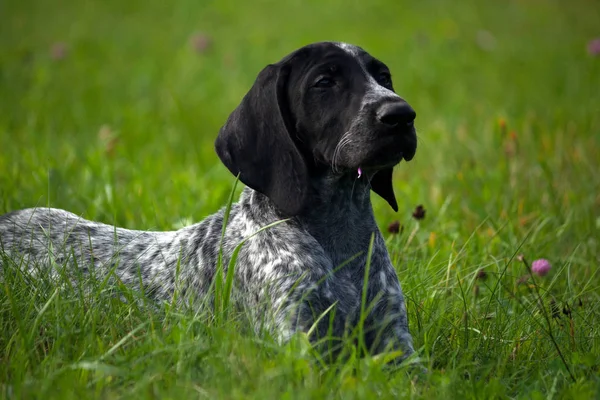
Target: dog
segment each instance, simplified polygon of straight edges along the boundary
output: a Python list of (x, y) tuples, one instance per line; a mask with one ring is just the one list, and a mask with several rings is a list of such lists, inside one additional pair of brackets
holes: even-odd
[(70, 265), (85, 273), (113, 274), (126, 285), (142, 285), (145, 293), (158, 300), (170, 300), (177, 287), (180, 291), (179, 301), (184, 303), (211, 294), (222, 252), (222, 266), (226, 270), (236, 247), (241, 243), (234, 270), (234, 301), (252, 312), (254, 321), (270, 314), (270, 329), (284, 342), (297, 332), (308, 332), (313, 343), (324, 337), (343, 338), (360, 323), (363, 327), (364, 346), (372, 353), (398, 351), (402, 360), (414, 353), (402, 288), (374, 217), (370, 197), (371, 190), (384, 199), (397, 212), (398, 208), (392, 184), (392, 170), (401, 160), (410, 161), (416, 153), (415, 110), (395, 92), (388, 67), (358, 46), (335, 42), (319, 42), (302, 47), (261, 71), (251, 88), (220, 130), (215, 142), (216, 153), (227, 169), (245, 185), (238, 203), (232, 203), (223, 238), (224, 209), (196, 224), (171, 232), (135, 231), (86, 220), (66, 211), (49, 208), (24, 209), (0, 216), (0, 241), (5, 255), (31, 271), (35, 266)]

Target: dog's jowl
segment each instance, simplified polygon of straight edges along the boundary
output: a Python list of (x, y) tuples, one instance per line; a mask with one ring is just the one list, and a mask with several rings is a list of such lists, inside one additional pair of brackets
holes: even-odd
[[(343, 338), (359, 321), (369, 244), (373, 242), (366, 297), (369, 312), (364, 323), (364, 340), (370, 351), (401, 350), (404, 358), (413, 353), (404, 298), (399, 281), (373, 214), (370, 198), (371, 191), (385, 199), (394, 210), (398, 208), (392, 185), (392, 168), (403, 160), (410, 161), (415, 154), (417, 143), (414, 125), (415, 113), (406, 101), (395, 93), (390, 72), (386, 65), (357, 46), (323, 41), (303, 47), (262, 70), (253, 85), (218, 133), (214, 147), (224, 166), (246, 186), (238, 202), (233, 204), (222, 245), (224, 265), (228, 265), (234, 248), (245, 238), (252, 236), (243, 245), (236, 261), (234, 295), (236, 305), (249, 310), (255, 321), (271, 321), (266, 325), (284, 341), (297, 331), (312, 331), (312, 339), (326, 336)], [(219, 250), (224, 213), (223, 209), (194, 225), (170, 232), (135, 231), (86, 220), (67, 211), (48, 208), (15, 211), (0, 217), (0, 243), (5, 255), (32, 273), (41, 267), (50, 268), (58, 264), (101, 275), (113, 271), (126, 284), (139, 287), (140, 277), (147, 293), (159, 300), (170, 299), (176, 289), (181, 291), (180, 301), (188, 303), (193, 299), (210, 296)], [(286, 220), (253, 236), (260, 228), (281, 220)]]

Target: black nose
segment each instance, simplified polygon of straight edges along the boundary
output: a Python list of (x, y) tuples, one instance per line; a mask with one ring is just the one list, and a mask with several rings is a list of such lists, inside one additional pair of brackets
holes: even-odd
[(377, 112), (377, 117), (380, 122), (386, 125), (393, 126), (399, 125), (403, 126), (412, 124), (417, 114), (409, 104), (405, 102), (393, 102), (391, 103), (387, 103), (381, 106)]

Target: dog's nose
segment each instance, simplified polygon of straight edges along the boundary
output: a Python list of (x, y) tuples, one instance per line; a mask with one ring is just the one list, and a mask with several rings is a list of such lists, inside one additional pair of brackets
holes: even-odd
[(387, 103), (381, 106), (377, 112), (377, 117), (380, 122), (386, 125), (392, 126), (401, 125), (411, 125), (416, 117), (416, 113), (412, 107), (406, 102), (394, 102), (392, 103)]

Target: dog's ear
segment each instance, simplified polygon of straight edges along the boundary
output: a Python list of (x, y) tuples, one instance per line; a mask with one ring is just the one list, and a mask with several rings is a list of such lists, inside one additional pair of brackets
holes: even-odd
[(393, 168), (387, 168), (382, 170), (381, 170), (374, 174), (370, 181), (371, 189), (389, 203), (393, 210), (397, 212), (398, 211), (398, 207), (394, 192), (392, 182)]
[(289, 60), (282, 60), (280, 63), (269, 65), (260, 72), (253, 86), (230, 116), (220, 131), (215, 143), (216, 152), (224, 165), (246, 185), (268, 197), (287, 216), (297, 215), (304, 206), (308, 188), (308, 175), (306, 162), (293, 139), (295, 131), (288, 102), (287, 89), (290, 67)]

